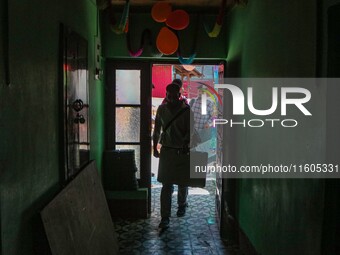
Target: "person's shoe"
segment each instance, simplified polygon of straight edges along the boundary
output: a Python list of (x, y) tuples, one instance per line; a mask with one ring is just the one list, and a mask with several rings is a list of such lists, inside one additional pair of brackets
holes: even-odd
[(185, 216), (186, 210), (186, 205), (182, 206), (179, 206), (177, 212), (177, 217), (181, 217)]
[(160, 225), (159, 223), (159, 228), (164, 229), (168, 228), (169, 226), (170, 221), (168, 217), (163, 217), (161, 220)]

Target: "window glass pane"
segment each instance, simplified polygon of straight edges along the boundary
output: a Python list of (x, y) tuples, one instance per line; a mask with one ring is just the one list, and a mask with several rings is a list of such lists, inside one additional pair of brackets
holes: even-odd
[(140, 108), (138, 107), (116, 107), (116, 135), (115, 133), (116, 142), (140, 142)]
[(135, 150), (135, 161), (137, 169), (136, 176), (136, 178), (140, 179), (140, 146), (138, 145), (116, 145), (116, 149), (131, 149)]
[(140, 70), (116, 70), (116, 104), (135, 104), (139, 105), (140, 103)]

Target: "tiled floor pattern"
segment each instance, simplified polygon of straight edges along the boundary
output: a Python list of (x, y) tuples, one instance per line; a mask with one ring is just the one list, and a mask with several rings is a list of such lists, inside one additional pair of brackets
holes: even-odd
[(161, 184), (157, 183), (153, 183), (152, 194), (152, 213), (150, 219), (132, 220), (118, 220), (114, 222), (115, 228), (118, 238), (121, 255), (161, 255), (165, 254), (182, 255), (206, 255), (210, 254), (221, 255), (239, 255), (235, 247), (226, 247), (226, 242), (221, 239), (215, 217), (215, 192), (214, 179), (208, 179), (206, 189), (192, 188), (189, 189), (188, 201), (189, 205), (186, 215), (181, 218), (176, 217), (177, 205), (177, 196), (176, 187), (173, 197), (172, 216), (170, 219), (170, 227), (166, 230), (162, 232), (157, 228), (160, 221), (160, 208), (159, 199)]

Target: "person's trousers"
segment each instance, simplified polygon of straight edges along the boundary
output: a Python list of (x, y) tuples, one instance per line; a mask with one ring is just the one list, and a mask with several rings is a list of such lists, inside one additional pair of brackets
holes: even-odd
[[(161, 203), (161, 216), (162, 218), (171, 216), (171, 210), (172, 196), (174, 189), (173, 184), (169, 184), (163, 183), (162, 185), (160, 201)], [(188, 191), (188, 187), (182, 186), (179, 185), (178, 187), (177, 202), (179, 207), (186, 206), (187, 202)]]

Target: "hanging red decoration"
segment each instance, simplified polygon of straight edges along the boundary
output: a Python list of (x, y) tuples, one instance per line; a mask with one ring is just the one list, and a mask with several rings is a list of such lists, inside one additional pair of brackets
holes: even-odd
[(176, 10), (172, 12), (169, 15), (166, 20), (166, 25), (173, 29), (178, 30), (182, 30), (186, 28), (189, 24), (189, 16), (187, 12), (183, 10)]
[(175, 33), (170, 30), (170, 29), (166, 27), (162, 27), (157, 37), (156, 42), (157, 47), (159, 51), (165, 55), (170, 55), (176, 52), (178, 48), (179, 42), (177, 37)]
[(165, 2), (158, 2), (152, 6), (151, 15), (153, 19), (157, 22), (165, 22), (167, 19), (172, 10), (172, 8), (170, 4)]

